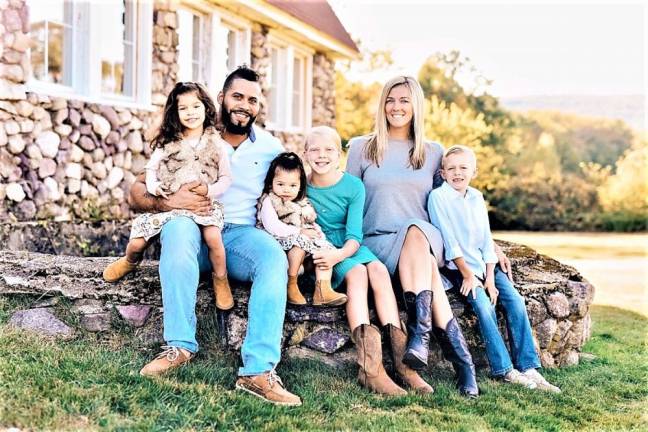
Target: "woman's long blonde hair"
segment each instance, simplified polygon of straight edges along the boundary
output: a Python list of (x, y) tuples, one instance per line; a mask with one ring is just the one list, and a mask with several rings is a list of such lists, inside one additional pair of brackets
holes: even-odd
[(365, 157), (378, 167), (382, 160), (388, 144), (389, 132), (389, 127), (385, 112), (386, 99), (393, 88), (403, 84), (410, 90), (413, 113), (409, 134), (414, 144), (410, 151), (409, 157), (411, 166), (415, 169), (421, 168), (425, 162), (424, 127), (424, 95), (421, 87), (417, 80), (410, 76), (399, 76), (389, 80), (383, 87), (375, 119), (375, 127), (374, 131), (370, 136), (365, 147)]

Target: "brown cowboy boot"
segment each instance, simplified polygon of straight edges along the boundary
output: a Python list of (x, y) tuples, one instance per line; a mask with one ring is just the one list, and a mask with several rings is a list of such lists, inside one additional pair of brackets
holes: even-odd
[(345, 294), (336, 292), (332, 289), (330, 280), (316, 280), (315, 289), (313, 296), (313, 306), (337, 306), (345, 304), (347, 300), (347, 296)]
[(170, 346), (162, 346), (163, 351), (157, 355), (155, 359), (144, 366), (139, 373), (144, 376), (158, 376), (172, 369), (180, 366), (190, 361), (193, 356), (193, 354), (187, 350), (181, 348)]
[(306, 305), (307, 301), (302, 294), (297, 283), (298, 276), (288, 276), (287, 293), (287, 299), (288, 303), (295, 305)]
[(228, 279), (226, 274), (223, 278), (219, 277), (214, 273), (212, 273), (213, 277), (213, 287), (216, 303), (216, 307), (221, 310), (229, 310), (234, 306), (234, 302), (231, 290), (229, 284)]
[(363, 324), (353, 329), (353, 338), (356, 344), (357, 352), (357, 362), (359, 366), (358, 379), (361, 385), (377, 393), (393, 396), (407, 395), (407, 392), (392, 381), (385, 371), (382, 360), (382, 353), (380, 332), (376, 327), (369, 324)]
[(130, 263), (126, 257), (122, 257), (108, 265), (105, 269), (103, 273), (103, 277), (105, 281), (110, 282), (115, 282), (119, 280), (131, 272), (137, 267), (139, 263)]
[(419, 376), (417, 372), (405, 364), (402, 359), (406, 349), (407, 337), (403, 330), (391, 324), (387, 324), (384, 328), (390, 341), (392, 359), (395, 370), (405, 384), (410, 388), (419, 393), (426, 394), (430, 394), (434, 392), (433, 388)]

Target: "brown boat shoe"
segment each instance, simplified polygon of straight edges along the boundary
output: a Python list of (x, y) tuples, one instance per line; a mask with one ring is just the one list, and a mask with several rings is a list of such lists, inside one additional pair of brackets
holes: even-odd
[(163, 351), (156, 356), (156, 358), (144, 366), (139, 373), (143, 376), (158, 376), (170, 370), (178, 367), (190, 361), (194, 354), (185, 349), (172, 346), (165, 346), (167, 345), (161, 347)]
[(300, 406), (302, 403), (300, 397), (287, 391), (284, 386), (281, 379), (274, 370), (265, 373), (253, 376), (240, 376), (236, 382), (236, 388), (247, 392), (264, 400), (273, 404), (287, 406)]

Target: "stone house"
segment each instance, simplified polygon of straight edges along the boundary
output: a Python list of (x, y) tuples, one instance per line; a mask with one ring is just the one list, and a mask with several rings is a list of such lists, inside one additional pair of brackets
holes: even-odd
[(125, 218), (129, 216), (126, 198), (135, 175), (141, 171), (151, 152), (145, 138), (159, 116), (167, 94), (177, 81), (193, 80), (205, 83), (215, 97), (227, 73), (238, 65), (247, 63), (263, 76), (264, 105), (257, 121), (281, 139), (288, 150), (299, 150), (305, 131), (314, 124), (335, 125), (334, 61), (358, 57), (358, 49), (326, 1), (256, 0), (0, 0), (0, 220)]

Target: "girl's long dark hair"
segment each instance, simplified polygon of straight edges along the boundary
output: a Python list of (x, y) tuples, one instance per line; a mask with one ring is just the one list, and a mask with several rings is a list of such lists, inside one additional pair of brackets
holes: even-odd
[(184, 128), (180, 122), (178, 112), (178, 97), (184, 94), (193, 92), (203, 104), (205, 108), (205, 119), (203, 125), (203, 129), (210, 127), (216, 127), (217, 121), (217, 117), (215, 105), (207, 90), (202, 84), (193, 82), (178, 82), (174, 87), (168, 96), (164, 109), (163, 119), (159, 129), (151, 144), (151, 149), (161, 148), (168, 143), (182, 139), (182, 135)]
[(293, 201), (298, 201), (305, 198), (307, 181), (305, 170), (302, 161), (296, 153), (292, 152), (285, 152), (278, 155), (271, 163), (264, 181), (263, 193), (266, 194), (271, 193), (273, 180), (277, 169), (280, 169), (287, 172), (295, 171), (299, 171), (300, 175), (300, 186), (298, 194)]

